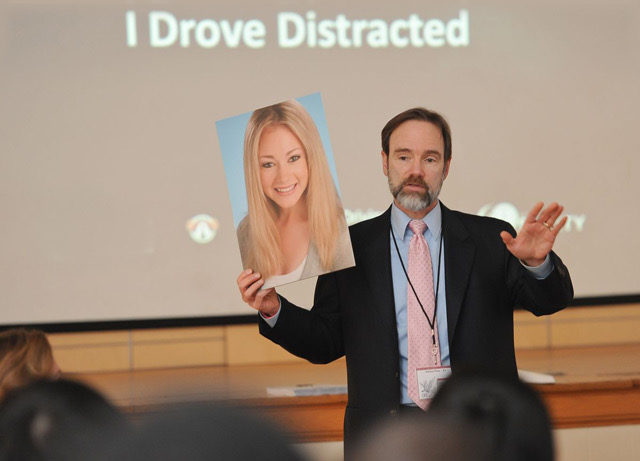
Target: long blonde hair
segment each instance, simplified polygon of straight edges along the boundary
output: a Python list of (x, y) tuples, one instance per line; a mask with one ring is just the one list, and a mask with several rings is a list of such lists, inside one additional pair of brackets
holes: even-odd
[(0, 400), (4, 399), (7, 392), (13, 389), (43, 378), (54, 378), (54, 360), (51, 347), (44, 333), (38, 330), (28, 330), (21, 327), (0, 332)]
[(264, 128), (273, 124), (284, 125), (298, 138), (305, 150), (309, 180), (305, 191), (311, 240), (315, 246), (322, 266), (326, 270), (331, 270), (335, 257), (335, 251), (341, 227), (345, 225), (344, 213), (331, 175), (319, 132), (311, 117), (301, 104), (294, 100), (289, 100), (254, 111), (247, 125), (244, 141), (244, 169), (248, 206), (248, 247), (244, 253), (244, 266), (261, 273), (265, 279), (277, 273), (283, 258), (278, 230), (276, 224), (279, 210), (276, 204), (266, 197), (262, 189), (258, 153), (259, 141)]

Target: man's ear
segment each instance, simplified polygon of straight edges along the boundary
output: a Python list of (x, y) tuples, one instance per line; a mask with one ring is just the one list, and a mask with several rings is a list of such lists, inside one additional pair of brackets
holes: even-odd
[(442, 180), (446, 179), (449, 173), (450, 166), (451, 162), (451, 159), (450, 159), (445, 162), (445, 163)]
[(382, 166), (383, 172), (385, 176), (388, 176), (388, 155), (383, 151), (381, 151)]

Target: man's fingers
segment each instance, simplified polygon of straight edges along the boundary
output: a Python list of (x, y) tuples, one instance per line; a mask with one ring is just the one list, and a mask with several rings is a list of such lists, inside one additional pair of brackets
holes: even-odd
[(534, 205), (534, 206), (530, 211), (527, 216), (526, 218), (526, 222), (535, 222), (538, 216), (538, 214), (544, 205), (543, 202), (539, 202)]
[(556, 210), (554, 212), (546, 221), (549, 226), (554, 226), (557, 219), (561, 214), (563, 212), (564, 208), (563, 206), (558, 206)]
[(252, 269), (248, 269), (242, 272), (240, 276), (238, 277), (237, 282), (239, 288), (241, 292), (243, 291), (250, 285), (260, 278), (260, 273), (253, 273)]
[(240, 280), (253, 272), (251, 268), (247, 268), (242, 271), (237, 278), (237, 282), (241, 281)]
[(253, 308), (253, 304), (258, 297), (257, 293), (261, 286), (264, 285), (264, 279), (261, 279), (256, 282), (252, 283), (249, 287), (242, 292), (242, 300), (247, 303), (251, 304)]
[(503, 231), (500, 234), (500, 236), (507, 247), (509, 246), (514, 239), (512, 235), (509, 232)]
[(556, 235), (557, 236), (560, 231), (564, 226), (566, 223), (568, 219), (568, 217), (566, 216), (564, 217), (563, 217), (557, 225), (552, 228), (554, 229), (551, 230), (555, 238)]
[(255, 299), (256, 291), (265, 283), (259, 272), (255, 272), (251, 269), (246, 269), (241, 272), (236, 281), (244, 302), (251, 305)]
[(559, 207), (558, 203), (554, 202), (541, 211), (540, 215), (538, 217), (538, 221), (541, 223), (548, 223), (546, 224), (551, 225), (553, 224), (549, 221), (555, 213)]
[(241, 291), (248, 285), (248, 277), (254, 272), (250, 269), (244, 269), (239, 275), (236, 280), (238, 286)]

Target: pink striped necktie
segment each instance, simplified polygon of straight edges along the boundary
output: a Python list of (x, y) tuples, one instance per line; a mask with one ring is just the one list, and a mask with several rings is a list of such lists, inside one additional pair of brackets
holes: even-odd
[[(408, 360), (408, 395), (421, 409), (426, 410), (430, 400), (420, 400), (416, 369), (429, 367), (440, 366), (440, 357), (437, 327), (434, 315), (435, 303), (432, 263), (428, 245), (423, 234), (427, 226), (422, 220), (411, 220), (408, 227), (415, 233), (410, 241), (408, 260), (408, 276), (411, 284), (408, 283), (407, 302)], [(432, 331), (416, 297), (416, 293), (426, 313), (434, 324), (435, 346), (432, 339)], [(411, 288), (412, 283), (415, 291)]]

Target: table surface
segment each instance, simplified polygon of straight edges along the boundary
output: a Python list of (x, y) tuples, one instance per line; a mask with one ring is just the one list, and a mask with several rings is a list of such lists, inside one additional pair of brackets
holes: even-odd
[[(73, 374), (68, 376), (85, 381), (107, 395), (118, 407), (125, 408), (144, 407), (174, 402), (212, 400), (218, 399), (255, 401), (269, 399), (266, 389), (270, 387), (284, 387), (307, 384), (324, 385), (346, 385), (345, 361), (342, 359), (326, 365), (316, 365), (304, 363), (267, 365), (216, 366), (86, 374)], [(517, 354), (518, 368), (553, 375), (556, 379), (556, 384), (538, 386), (543, 393), (554, 392), (570, 392), (581, 389), (627, 388), (640, 387), (640, 344), (620, 346), (570, 348), (544, 350), (519, 350)]]

